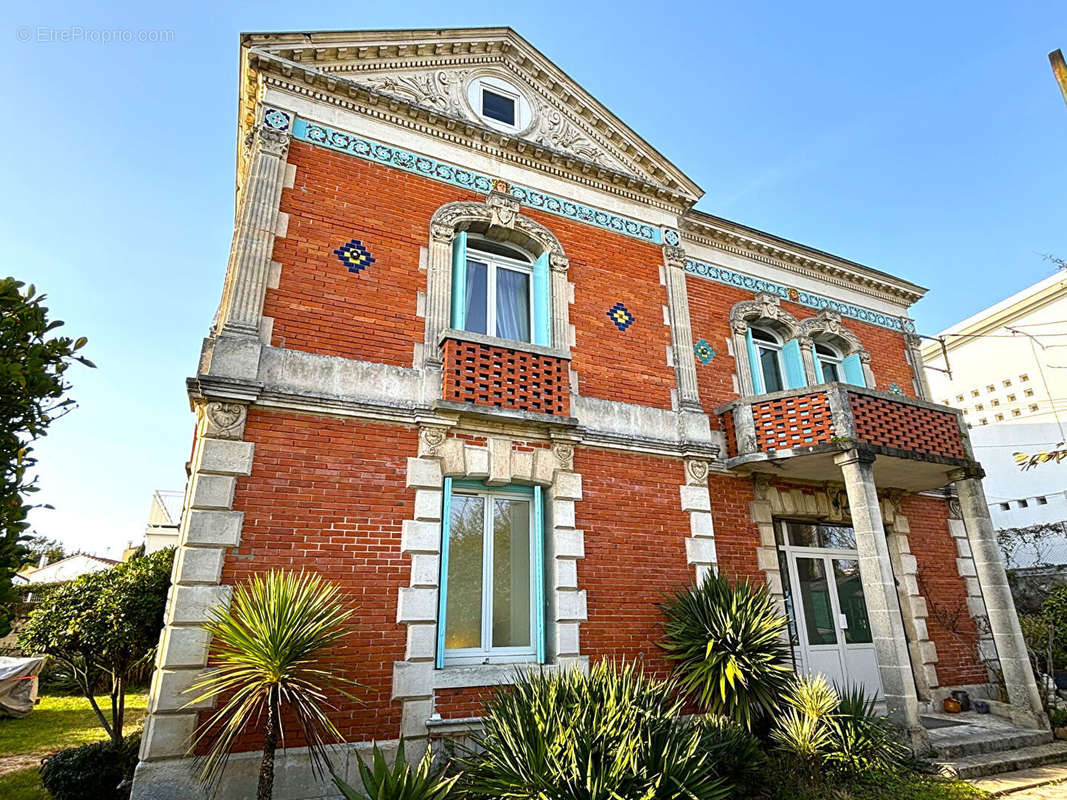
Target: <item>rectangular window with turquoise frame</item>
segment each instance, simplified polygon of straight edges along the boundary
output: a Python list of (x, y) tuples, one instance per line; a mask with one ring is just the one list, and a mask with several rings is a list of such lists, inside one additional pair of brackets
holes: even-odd
[(541, 487), (489, 487), (480, 482), (446, 479), (442, 520), (442, 553), (438, 623), (437, 668), (466, 664), (544, 662), (544, 570), (543, 499)]

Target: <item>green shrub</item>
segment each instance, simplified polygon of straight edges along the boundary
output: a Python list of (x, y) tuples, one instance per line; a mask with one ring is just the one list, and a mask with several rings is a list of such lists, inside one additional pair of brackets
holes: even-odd
[(1058, 584), (1050, 590), (1042, 603), (1041, 615), (1052, 630), (1052, 655), (1054, 669), (1062, 670), (1067, 669), (1067, 584)]
[(458, 775), (445, 778), (442, 770), (434, 768), (429, 749), (418, 766), (413, 769), (406, 759), (403, 740), (401, 740), (393, 766), (389, 767), (378, 746), (374, 744), (370, 766), (360, 759), (359, 767), (364, 793), (358, 792), (338, 777), (334, 776), (334, 782), (347, 800), (445, 800), (454, 794), (454, 788)]
[(707, 754), (716, 775), (726, 779), (733, 788), (733, 797), (750, 797), (754, 788), (761, 782), (765, 764), (765, 759), (758, 739), (741, 725), (727, 718), (707, 716), (697, 722), (700, 732), (700, 750)]
[(529, 673), (517, 675), (515, 685), (498, 690), (486, 703), (482, 733), (475, 737), (475, 749), (461, 760), (465, 771), (461, 785), (474, 796), (552, 800), (616, 800), (627, 797), (645, 800), (724, 800), (732, 795), (731, 781), (720, 775), (713, 756), (701, 748), (705, 729), (699, 721), (681, 718), (675, 683), (652, 679), (631, 664), (600, 662), (587, 675), (573, 669), (557, 673)]
[(733, 585), (727, 580), (709, 573), (701, 583), (679, 590), (660, 606), (666, 617), (665, 634), (661, 646), (673, 661), (681, 688), (696, 698), (704, 709), (714, 714), (728, 717), (751, 729), (755, 718), (774, 715), (779, 695), (788, 687), (793, 673), (788, 649), (782, 638), (787, 621), (777, 613), (765, 587), (754, 587), (746, 581)]
[(771, 736), (778, 752), (790, 758), (808, 780), (816, 784), (826, 773), (856, 775), (869, 771), (890, 770), (899, 765), (907, 752), (897, 741), (891, 726), (874, 712), (874, 700), (867, 697), (860, 687), (847, 688), (841, 696), (822, 676), (797, 678), (783, 697), (784, 707)]
[(49, 791), (54, 800), (109, 800), (126, 796), (118, 788), (120, 783), (131, 777), (137, 764), (140, 733), (128, 736), (118, 748), (109, 740), (63, 750), (47, 758), (40, 769), (42, 785)]
[(1060, 708), (1051, 708), (1048, 713), (1051, 725), (1054, 727), (1062, 727), (1067, 726), (1067, 710)]

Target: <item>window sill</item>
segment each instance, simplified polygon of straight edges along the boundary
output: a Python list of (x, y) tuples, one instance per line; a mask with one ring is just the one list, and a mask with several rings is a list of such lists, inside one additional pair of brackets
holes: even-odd
[(471, 332), (448, 328), (440, 334), (438, 341), (438, 347), (447, 339), (451, 339), (531, 353), (566, 360), (571, 360), (571, 354), (569, 349), (561, 349), (519, 341), (505, 339)]
[(514, 682), (515, 674), (540, 670), (549, 673), (558, 672), (559, 666), (554, 664), (538, 664), (534, 662), (519, 662), (521, 663), (500, 664), (452, 665), (434, 671), (434, 689), (445, 689), (504, 685)]

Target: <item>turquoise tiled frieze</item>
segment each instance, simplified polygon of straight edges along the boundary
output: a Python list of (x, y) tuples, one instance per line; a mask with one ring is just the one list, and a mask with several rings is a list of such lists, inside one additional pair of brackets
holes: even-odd
[(425, 156), (418, 155), (397, 147), (386, 145), (358, 135), (344, 132), (298, 118), (293, 124), (293, 136), (297, 139), (326, 147), (464, 188), (484, 193), (496, 188), (506, 191), (526, 205), (601, 228), (621, 233), (654, 244), (662, 244), (662, 234), (659, 228), (642, 222), (567, 200), (517, 184), (509, 184), (486, 175)]
[(784, 299), (819, 310), (828, 309), (835, 311), (842, 316), (901, 332), (915, 333), (914, 321), (903, 317), (898, 317), (829, 298), (808, 291), (796, 289), (763, 279), (757, 278), (722, 267), (705, 263), (692, 259), (686, 259), (685, 268), (687, 272), (718, 282), (755, 292), (767, 292), (778, 295)]

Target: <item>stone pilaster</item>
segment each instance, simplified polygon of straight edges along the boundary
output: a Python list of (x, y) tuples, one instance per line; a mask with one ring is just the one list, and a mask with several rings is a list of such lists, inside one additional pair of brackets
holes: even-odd
[(455, 230), (453, 226), (434, 222), (431, 226), (431, 233), (427, 263), (427, 284), (424, 331), (424, 342), (421, 346), (421, 359), (416, 358), (416, 366), (440, 367), (442, 363), (438, 343), (441, 333), (450, 326), (450, 312), (452, 269), (452, 246)]
[(673, 350), (673, 362), (676, 381), (678, 402), (680, 410), (702, 411), (697, 384), (695, 357), (685, 273), (685, 250), (667, 245), (663, 247), (668, 308)]
[(216, 320), (215, 333), (259, 337), (262, 308), (270, 272), (270, 263), (278, 221), (280, 200), (285, 174), (286, 158), (290, 139), (289, 132), (263, 126), (252, 132), (252, 156), (246, 182), (238, 201), (237, 216), (221, 302)]
[[(934, 402), (927, 381), (921, 349), (922, 339), (917, 334), (906, 334), (907, 358), (912, 367), (914, 378), (914, 386), (918, 397), (923, 400)], [(868, 376), (868, 386), (874, 386), (874, 382), (870, 382), (870, 376)], [(869, 366), (865, 365), (865, 372), (869, 372)]]
[[(251, 474), (254, 444), (242, 440), (246, 416), (246, 405), (226, 402), (205, 402), (197, 406), (198, 432), (175, 559), (163, 630), (157, 654), (140, 757), (143, 762), (184, 757), (196, 724), (198, 710), (187, 707), (192, 695), (183, 693), (200, 675), (207, 662), (209, 638), (201, 626), (212, 607), (229, 604), (231, 587), (220, 585), (226, 550), (239, 545), (244, 513), (231, 510), (237, 477)], [(134, 797), (149, 796), (138, 794), (138, 785), (146, 786), (143, 780), (134, 788)]]
[(996, 538), (981, 480), (981, 470), (959, 470), (953, 476), (959, 497), (960, 507), (975, 571), (982, 594), (990, 628), (1011, 708), (1012, 719), (1016, 724), (1036, 729), (1049, 727), (1037, 688)]
[(902, 728), (911, 747), (916, 751), (924, 750), (928, 742), (919, 718), (917, 696), (903, 622), (899, 612), (896, 585), (881, 511), (873, 476), (874, 456), (852, 449), (835, 457), (835, 461), (842, 471), (857, 543), (861, 578), (889, 719)]

